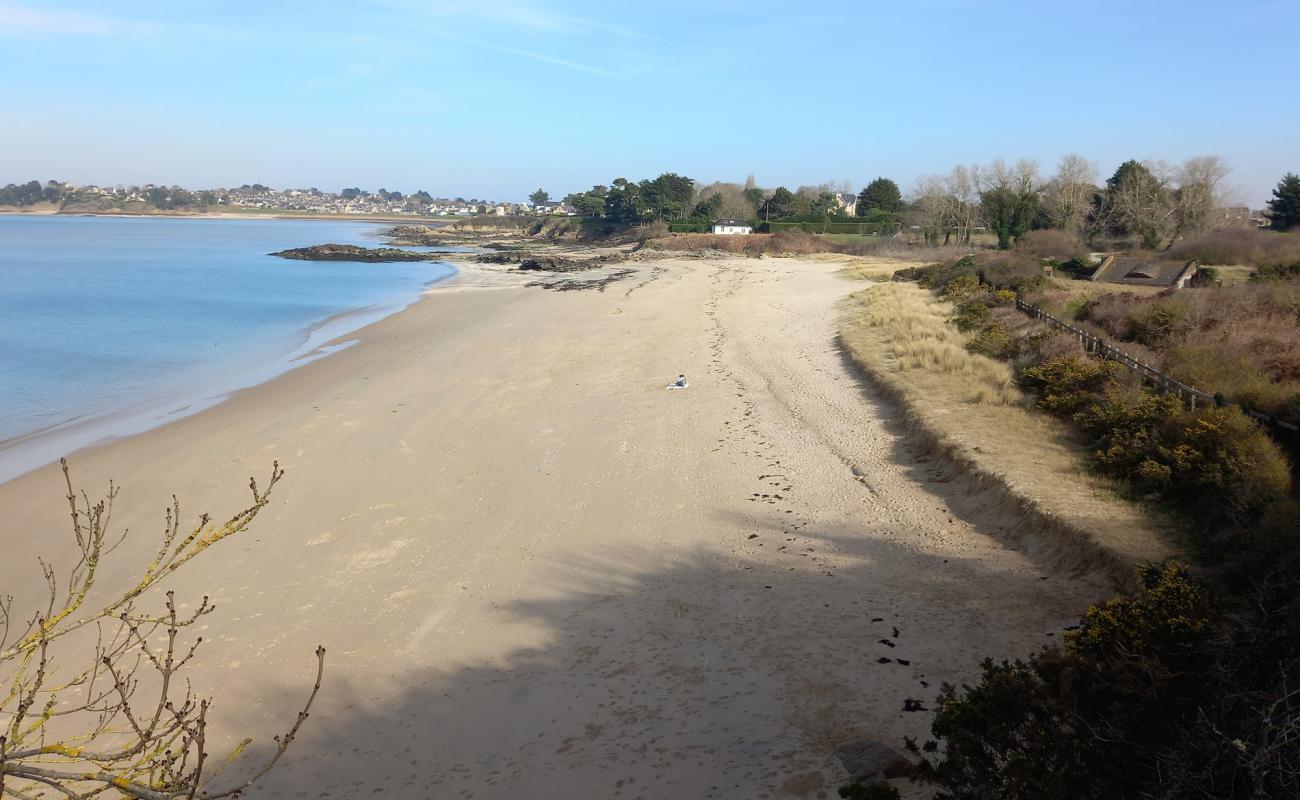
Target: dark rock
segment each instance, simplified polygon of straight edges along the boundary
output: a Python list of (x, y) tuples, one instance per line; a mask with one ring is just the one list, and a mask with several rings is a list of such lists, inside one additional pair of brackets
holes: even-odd
[(353, 245), (339, 244), (322, 244), (309, 247), (289, 249), (272, 253), (269, 255), (296, 260), (370, 262), (403, 262), (441, 260), (444, 256), (441, 254), (416, 252), (394, 248), (366, 248)]
[(851, 782), (859, 782), (874, 778), (894, 779), (907, 776), (913, 771), (913, 764), (905, 755), (896, 749), (875, 740), (863, 740), (840, 746), (835, 753), (849, 775)]
[(910, 698), (906, 698), (904, 704), (904, 712), (919, 712), (928, 710), (925, 706), (923, 702)]

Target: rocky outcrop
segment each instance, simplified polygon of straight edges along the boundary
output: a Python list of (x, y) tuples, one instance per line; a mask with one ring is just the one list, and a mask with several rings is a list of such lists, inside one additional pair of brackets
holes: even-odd
[(584, 259), (558, 255), (542, 255), (514, 252), (501, 252), (479, 255), (476, 259), (479, 263), (500, 264), (517, 264), (520, 270), (564, 273), (584, 271), (622, 262), (627, 259), (619, 255), (603, 255)]
[(368, 248), (352, 245), (330, 243), (301, 248), (296, 248), (270, 253), (270, 255), (296, 260), (369, 262), (406, 262), (439, 260), (443, 258), (443, 254), (415, 252), (392, 247)]
[(410, 246), (444, 246), (448, 244), (440, 229), (422, 225), (418, 226), (409, 226), (405, 225), (392, 227), (386, 234), (390, 240), (388, 244)]

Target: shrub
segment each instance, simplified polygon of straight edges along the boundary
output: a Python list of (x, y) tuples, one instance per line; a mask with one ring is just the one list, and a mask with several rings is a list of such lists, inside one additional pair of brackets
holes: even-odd
[(979, 290), (980, 286), (978, 277), (973, 274), (961, 274), (947, 281), (939, 290), (940, 295), (950, 300), (961, 301)]
[(1073, 278), (1080, 279), (1091, 275), (1095, 270), (1095, 266), (1089, 262), (1086, 258), (1071, 258), (1056, 265), (1057, 270)]
[(1300, 260), (1288, 264), (1270, 265), (1259, 267), (1251, 276), (1251, 280), (1256, 281), (1281, 280), (1292, 280), (1300, 278)]
[(1275, 269), (1288, 265), (1300, 265), (1300, 234), (1275, 232), (1249, 228), (1239, 228), (1215, 231), (1199, 238), (1176, 243), (1167, 252), (1167, 257), (1175, 259), (1196, 260), (1204, 264), (1219, 265), (1239, 265)]
[(1036, 393), (1039, 397), (1038, 406), (1049, 412), (1062, 416), (1072, 416), (1103, 395), (1121, 367), (1113, 362), (1095, 359), (1072, 357), (1059, 357), (1026, 368), (1021, 371), (1020, 380), (1022, 387)]
[(1103, 295), (1082, 305), (1079, 318), (1101, 328), (1104, 333), (1120, 341), (1137, 343), (1156, 349), (1151, 361), (1182, 381), (1209, 392), (1222, 392), (1229, 400), (1292, 422), (1300, 421), (1300, 323), (1300, 282), (1254, 283), (1140, 297), (1130, 293)]
[(1258, 548), (1237, 561), (1252, 578), (1235, 597), (1208, 585), (1180, 564), (1148, 565), (1140, 570), (1136, 596), (1116, 598), (1090, 608), (1074, 632), (1068, 632), (1061, 647), (1046, 647), (1023, 661), (984, 662), (979, 682), (962, 690), (943, 686), (931, 730), (935, 740), (907, 746), (922, 758), (916, 776), (939, 787), (939, 800), (1070, 798), (1275, 798), (1292, 797), (1300, 775), (1300, 743), (1293, 734), (1300, 721), (1289, 669), (1300, 657), (1300, 570), (1292, 543), (1288, 549)]
[(1091, 460), (1098, 471), (1127, 482), (1137, 493), (1156, 493), (1188, 515), (1199, 532), (1251, 521), (1261, 515), (1269, 505), (1287, 496), (1290, 484), (1289, 465), (1265, 431), (1236, 408), (1203, 408), (1189, 412), (1175, 396), (1124, 388), (1114, 380), (1121, 367), (1113, 362), (1064, 356), (1023, 368), (1021, 385), (1039, 394), (1038, 406), (1049, 412), (1073, 420), (1090, 439)]
[[(1145, 567), (1140, 574), (1142, 589), (1135, 598), (1118, 598), (1091, 609), (1062, 648), (1045, 648), (1024, 661), (983, 662), (980, 682), (959, 694), (955, 686), (944, 685), (931, 731), (936, 740), (921, 746), (909, 741), (909, 750), (923, 757), (917, 776), (940, 787), (939, 800), (1074, 798), (1089, 800), (1149, 796), (1144, 791), (1162, 785), (1161, 752), (1178, 745), (1183, 728), (1196, 722), (1202, 679), (1214, 661), (1206, 650), (1217, 618), (1203, 586), (1178, 564)], [(943, 750), (942, 757), (927, 755)]]
[(1008, 333), (1002, 325), (996, 323), (979, 332), (966, 346), (968, 351), (1001, 360), (1006, 360), (1014, 357), (1017, 352), (1017, 340)]
[(1016, 241), (1015, 251), (1043, 259), (1050, 259), (1057, 262), (1063, 262), (1075, 259), (1086, 259), (1089, 253), (1087, 249), (1077, 237), (1065, 231), (1053, 229), (1040, 229), (1027, 232)]
[(1041, 259), (1021, 253), (999, 253), (980, 258), (979, 273), (982, 280), (995, 287), (1008, 289), (1019, 292), (1032, 290), (1042, 285), (1045, 280), (1043, 265)]
[(879, 782), (868, 785), (858, 784), (841, 787), (838, 791), (839, 797), (849, 800), (900, 800), (900, 795), (897, 789), (884, 782)]
[(987, 322), (990, 316), (989, 306), (977, 300), (961, 303), (957, 307), (952, 320), (959, 330), (968, 331), (981, 327)]

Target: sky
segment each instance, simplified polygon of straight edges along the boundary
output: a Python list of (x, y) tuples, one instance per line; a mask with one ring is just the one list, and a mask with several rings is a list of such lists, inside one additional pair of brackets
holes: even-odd
[(1094, 162), (1103, 181), (1124, 160), (1220, 155), (1233, 169), (1228, 181), (1241, 202), (1260, 208), (1284, 172), (1300, 172), (1300, 69), (1294, 58), (1300, 0), (1091, 0), (1087, 2), (944, 0), (825, 2), (571, 2), (567, 0), (351, 0), (344, 2), (285, 0), (0, 0), (0, 48), (7, 63), (0, 85), (0, 183), (54, 179), (105, 185), (153, 183), (203, 188), (258, 182), (281, 188), (425, 190), (439, 196), (521, 200), (539, 186), (557, 197), (623, 176), (635, 180), (671, 170), (705, 182), (755, 177), (765, 187), (847, 181), (855, 188), (882, 174), (908, 188), (923, 174), (946, 173), (956, 164), (1034, 158), (1049, 175), (1062, 155), (1076, 152)]

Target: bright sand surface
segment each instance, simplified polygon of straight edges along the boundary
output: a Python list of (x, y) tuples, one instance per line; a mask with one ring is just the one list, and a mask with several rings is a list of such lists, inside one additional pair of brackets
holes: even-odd
[[(832, 262), (717, 257), (618, 265), (636, 271), (600, 291), (547, 291), (506, 275), (468, 271), (432, 289), (425, 300), (362, 331), (360, 344), (245, 391), (212, 410), (74, 456), (74, 476), (93, 495), (112, 477), (121, 487), (115, 519), (134, 531), (100, 576), (100, 586), (121, 585), (146, 561), (170, 494), (179, 494), (187, 520), (204, 508), (220, 515), (243, 507), (248, 476), (263, 478), (276, 458), (288, 473), (252, 530), (207, 552), (171, 580), (180, 601), (194, 605), (206, 592), (216, 603), (191, 680), (218, 701), (212, 713), (219, 734), (252, 735), (261, 746), (289, 726), (310, 685), (317, 642), (328, 646), (326, 682), (311, 718), (281, 766), (249, 796), (295, 798), (661, 798), (831, 796), (844, 776), (833, 750), (849, 741), (926, 735), (930, 714), (903, 712), (906, 698), (931, 702), (941, 682), (971, 680), (983, 656), (1015, 657), (1057, 637), (1102, 590), (1100, 580), (1057, 575), (1000, 542), (1001, 515), (914, 451), (886, 407), (852, 377), (834, 343), (839, 300), (862, 285), (837, 276)], [(67, 512), (58, 468), (49, 466), (0, 487), (0, 583), (26, 608), (40, 592), (35, 555), (66, 559)], [(691, 381), (686, 391), (664, 390), (680, 371)]]

